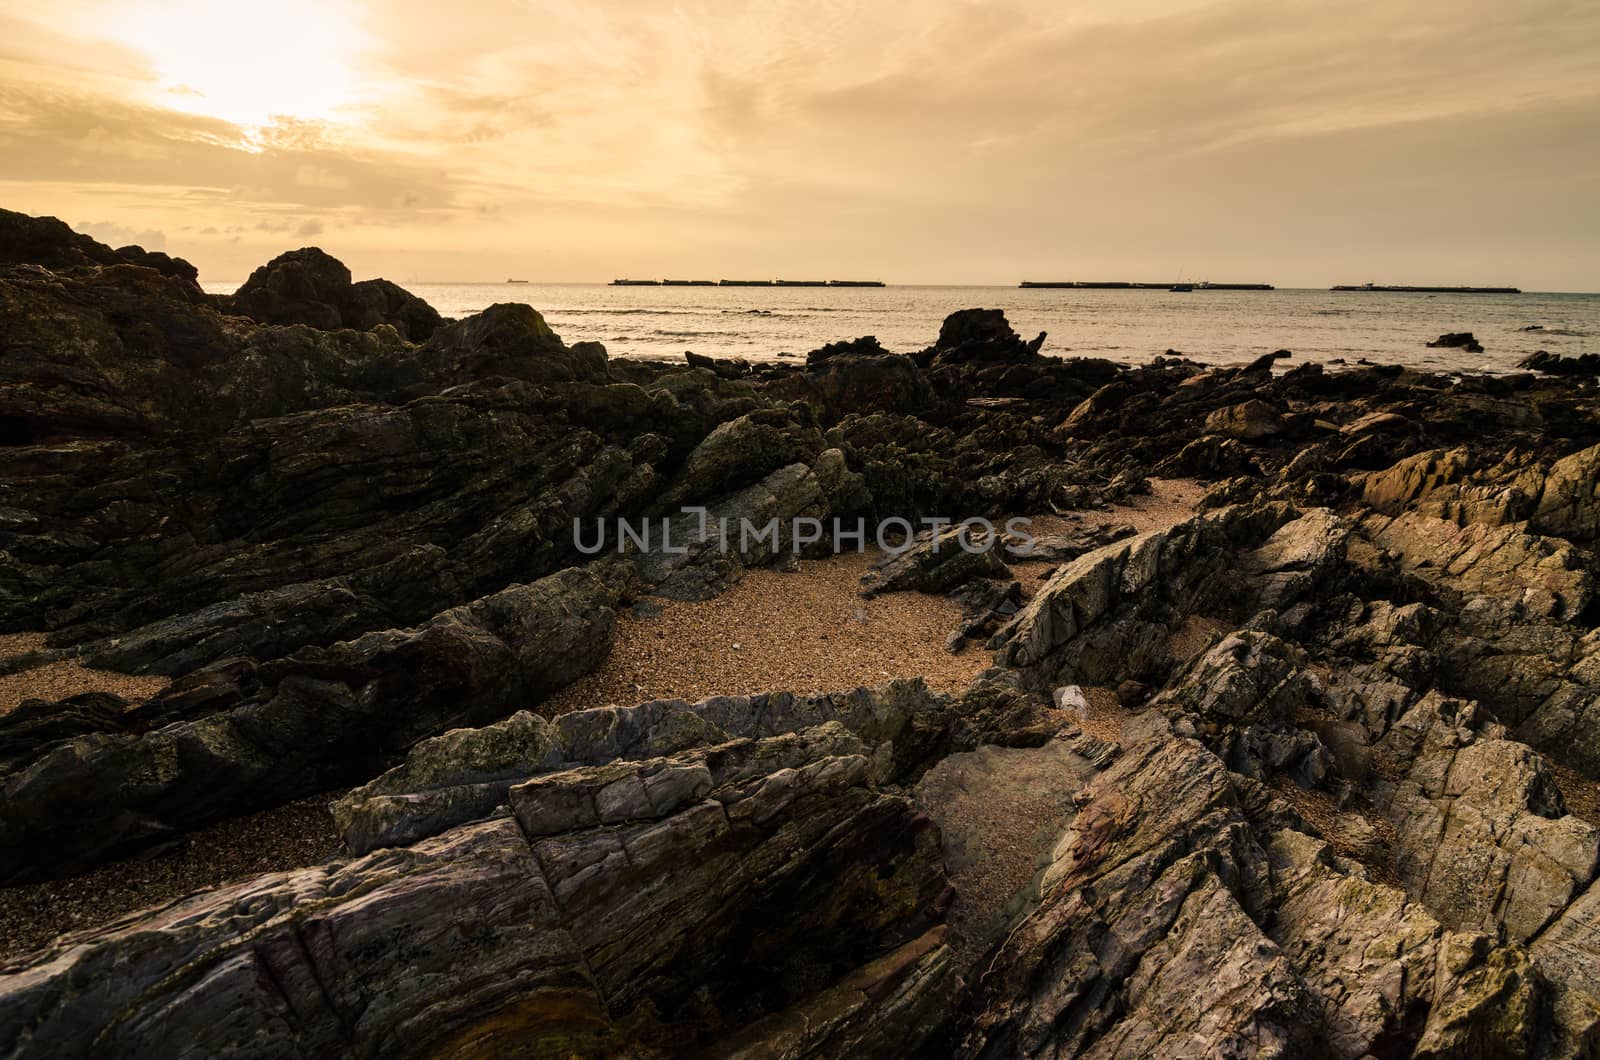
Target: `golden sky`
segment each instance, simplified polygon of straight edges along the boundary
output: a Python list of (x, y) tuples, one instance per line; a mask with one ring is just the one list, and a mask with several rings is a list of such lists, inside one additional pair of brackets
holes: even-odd
[(402, 280), (606, 280), (615, 276), (881, 278), (891, 282), (1012, 283), (1022, 279), (1258, 279), (1289, 286), (1355, 282), (1511, 283), (1542, 290), (1600, 290), (1600, 3), (1545, 0), (1225, 0), (1103, 0), (991, 3), (950, 0), (585, 0), (542, 2), (117, 0), (0, 1), (0, 206), (57, 216), (117, 246), (133, 240), (192, 259), (207, 280), (238, 280), (277, 251), (314, 243), (344, 259), (357, 275)]

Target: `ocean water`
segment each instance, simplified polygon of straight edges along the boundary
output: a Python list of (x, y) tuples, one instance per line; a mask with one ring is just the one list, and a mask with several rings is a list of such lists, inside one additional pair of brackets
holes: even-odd
[[(1300, 360), (1367, 359), (1446, 371), (1512, 372), (1520, 358), (1539, 350), (1570, 355), (1600, 351), (1600, 294), (1436, 295), (1289, 289), (1265, 292), (1022, 289), (1013, 287), (894, 286), (879, 288), (616, 287), (594, 284), (414, 284), (406, 286), (447, 316), (460, 318), (498, 302), (525, 302), (537, 308), (565, 341), (601, 341), (613, 356), (680, 358), (685, 350), (764, 362), (795, 357), (828, 342), (873, 334), (890, 350), (909, 353), (933, 344), (944, 316), (960, 308), (1001, 308), (1025, 339), (1046, 330), (1045, 354), (1100, 357), (1137, 364), (1172, 349), (1202, 362), (1228, 363), (1287, 348)], [(1481, 355), (1425, 346), (1442, 333), (1472, 331), (1486, 350)], [(232, 284), (207, 284), (208, 291), (231, 292)]]

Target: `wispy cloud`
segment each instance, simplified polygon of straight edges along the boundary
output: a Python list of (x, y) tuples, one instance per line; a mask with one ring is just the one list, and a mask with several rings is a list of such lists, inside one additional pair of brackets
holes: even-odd
[[(1173, 268), (1172, 256), (1289, 282), (1321, 282), (1375, 258), (1422, 271), (1470, 247), (1493, 278), (1566, 287), (1597, 271), (1593, 175), (1600, 166), (1600, 7), (1554, 0), (1323, 4), (1294, 0), (1129, 0), (883, 3), (855, 0), (518, 1), (291, 4), (275, 15), (287, 29), (250, 40), (259, 10), (228, 40), (226, 16), (183, 22), (194, 0), (76, 1), (0, 18), (0, 141), (11, 204), (175, 233), (206, 271), (237, 271), (275, 239), (326, 235), (360, 272), (427, 269), (423, 256), (481, 261), (481, 276), (528, 272), (593, 279), (626, 271), (859, 268), (906, 280), (1008, 280), (1028, 271)], [(274, 57), (314, 40), (310, 66)], [(225, 58), (260, 45), (237, 70)], [(203, 63), (184, 49), (216, 47)]]

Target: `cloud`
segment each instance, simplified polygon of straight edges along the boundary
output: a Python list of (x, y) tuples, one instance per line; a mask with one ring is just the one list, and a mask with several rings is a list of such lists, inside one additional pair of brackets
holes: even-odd
[(152, 229), (139, 231), (111, 222), (78, 222), (72, 226), (77, 231), (87, 235), (113, 248), (135, 245), (154, 251), (165, 251), (167, 246), (167, 236), (161, 231)]
[[(1415, 0), (1407, 4), (1245, 0), (931, 0), (912, 6), (853, 0), (678, 0), (468, 0), (445, 8), (418, 0), (354, 0), (341, 6), (362, 46), (339, 54), (341, 86), (357, 86), (358, 103), (240, 126), (205, 114), (206, 98), (176, 95), (137, 48), (115, 37), (117, 7), (97, 0), (72, 0), (51, 18), (0, 14), (0, 144), (6, 185), (49, 211), (112, 218), (130, 227), (193, 232), (201, 268), (228, 268), (313, 224), (336, 235), (348, 260), (376, 271), (445, 269), (495, 278), (512, 257), (518, 271), (601, 279), (625, 271), (834, 271), (841, 265), (899, 280), (1013, 280), (1027, 271), (1177, 268), (1177, 258), (1283, 282), (1327, 282), (1369, 262), (1394, 262), (1393, 274), (1457, 262), (1532, 286), (1593, 285), (1600, 226), (1593, 204), (1600, 146), (1600, 7), (1557, 0)], [(316, 84), (296, 83), (293, 99), (314, 99)]]

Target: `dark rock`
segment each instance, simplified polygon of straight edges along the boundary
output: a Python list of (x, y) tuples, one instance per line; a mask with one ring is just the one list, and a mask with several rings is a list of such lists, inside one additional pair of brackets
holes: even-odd
[[(261, 689), (225, 711), (147, 732), (87, 735), (56, 745), (6, 776), (0, 807), (0, 841), (7, 882), (50, 877), (227, 815), (279, 803), (368, 774), (422, 736), (457, 725), (486, 721), (538, 700), (599, 663), (609, 649), (615, 598), (610, 588), (588, 573), (572, 570), (526, 586), (518, 586), (444, 613), (417, 629), (374, 633), (321, 650), (308, 649), (260, 672)], [(159, 716), (163, 697), (157, 695), (146, 708)]]
[(721, 378), (732, 379), (741, 378), (751, 374), (751, 364), (743, 358), (719, 359), (697, 354), (692, 351), (685, 351), (685, 360), (690, 367), (711, 370)]
[(996, 553), (1000, 546), (998, 539), (975, 526), (959, 524), (941, 529), (921, 532), (908, 545), (879, 562), (863, 580), (863, 595), (870, 596), (896, 591), (947, 592), (977, 578), (1011, 578), (1010, 570)]
[(504, 376), (539, 383), (578, 381), (596, 382), (605, 379), (606, 353), (597, 343), (581, 343), (567, 348), (534, 309), (522, 303), (498, 303), (475, 315), (441, 327), (417, 352), (418, 359), (428, 377), (449, 384), (495, 376)]
[(1542, 350), (1523, 358), (1517, 367), (1552, 375), (1569, 376), (1591, 376), (1600, 375), (1600, 354), (1588, 353), (1577, 356), (1554, 355)]
[(395, 285), (382, 279), (353, 284), (348, 267), (319, 248), (309, 247), (283, 253), (255, 270), (227, 302), (229, 311), (268, 324), (304, 324), (327, 331), (345, 327), (367, 331), (381, 323), (393, 326), (403, 338), (418, 342), (426, 341), (444, 322), (429, 305)]
[(0, 265), (36, 265), (57, 272), (98, 266), (131, 265), (150, 269), (181, 282), (194, 293), (199, 293), (196, 268), (185, 260), (135, 246), (114, 250), (88, 236), (76, 232), (63, 222), (53, 217), (34, 217), (0, 208)]
[(1270, 372), (1275, 362), (1279, 360), (1291, 358), (1293, 354), (1290, 350), (1280, 349), (1271, 353), (1261, 356), (1245, 367), (1244, 372), (1249, 373)]
[[(0, 1026), (25, 1033), (0, 1042), (17, 1057), (78, 1054), (92, 1039), (128, 1058), (223, 1052), (248, 1039), (259, 1055), (338, 1051), (469, 1052), (488, 1041), (497, 1049), (544, 1049), (555, 1039), (586, 1053), (707, 1038), (804, 999), (812, 990), (925, 933), (946, 885), (935, 830), (919, 821), (908, 799), (879, 791), (863, 743), (836, 724), (802, 732), (628, 764), (571, 770), (525, 784), (512, 794), (522, 824), (504, 817), (460, 828), (405, 850), (271, 876), (209, 892), (83, 938), (77, 945), (0, 979)], [(595, 830), (584, 805), (597, 805), (611, 826)], [(940, 968), (936, 941), (921, 948), (928, 970)]]
[(1429, 348), (1460, 348), (1468, 352), (1483, 352), (1483, 348), (1477, 341), (1472, 333), (1444, 333), (1437, 339), (1426, 344)]
[(1278, 435), (1284, 431), (1284, 418), (1282, 413), (1271, 405), (1257, 398), (1240, 404), (1217, 410), (1209, 415), (1205, 422), (1205, 428), (1208, 432), (1248, 441), (1253, 441)]

